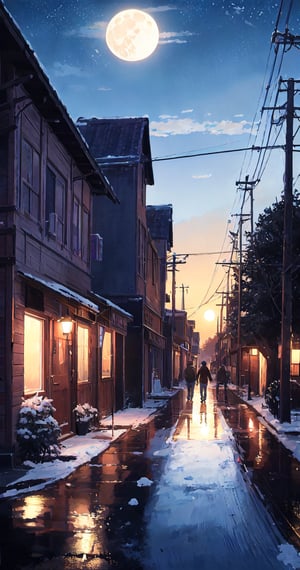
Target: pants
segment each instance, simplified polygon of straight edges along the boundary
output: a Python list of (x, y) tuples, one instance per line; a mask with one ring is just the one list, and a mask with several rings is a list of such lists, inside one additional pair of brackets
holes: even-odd
[(201, 402), (205, 402), (206, 401), (207, 393), (207, 383), (201, 383), (200, 381), (200, 396)]
[(194, 395), (194, 392), (195, 382), (187, 382), (187, 386), (188, 394), (187, 398), (188, 400), (192, 400)]

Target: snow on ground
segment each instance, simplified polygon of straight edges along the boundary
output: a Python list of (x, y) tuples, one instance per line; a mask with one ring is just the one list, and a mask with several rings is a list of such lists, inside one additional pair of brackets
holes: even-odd
[[(257, 396), (252, 396), (250, 402), (247, 398), (247, 390), (238, 394), (242, 399), (254, 408), (262, 417), (262, 421), (285, 447), (290, 450), (296, 459), (300, 462), (300, 413), (291, 409), (291, 423), (286, 422), (282, 423), (272, 415), (268, 408), (265, 407), (265, 401), (263, 397)], [(234, 386), (230, 385), (230, 389), (239, 390)]]
[[(232, 433), (220, 412), (217, 420), (214, 413), (213, 400), (209, 395), (207, 406), (207, 424), (213, 426), (213, 430), (204, 430), (198, 414), (192, 413), (187, 437), (186, 424), (182, 424), (182, 430), (176, 434), (168, 454), (163, 449), (166, 460), (165, 469), (160, 479), (156, 484), (152, 501), (146, 506), (146, 545), (142, 555), (145, 570), (159, 570), (164, 567), (170, 570), (181, 570), (187, 568), (206, 570), (252, 570), (257, 567), (261, 570), (275, 570), (300, 569), (300, 559), (295, 548), (284, 541), (266, 510), (244, 478), (238, 463), (238, 457), (232, 444)], [(199, 409), (199, 401), (194, 397), (194, 408)]]
[[(63, 441), (61, 451), (60, 457), (72, 457), (71, 461), (65, 461), (58, 458), (52, 461), (39, 464), (27, 461), (23, 465), (29, 468), (28, 472), (23, 476), (16, 480), (12, 485), (18, 485), (30, 480), (30, 492), (34, 492), (42, 489), (46, 486), (53, 483), (58, 480), (65, 479), (80, 466), (86, 463), (107, 449), (111, 443), (123, 434), (129, 426), (135, 428), (140, 424), (149, 422), (157, 409), (165, 404), (166, 400), (162, 398), (158, 399), (149, 399), (143, 408), (129, 408), (116, 412), (113, 417), (109, 416), (101, 421), (100, 430), (90, 432), (84, 436), (73, 436)], [(17, 488), (13, 487), (0, 494), (0, 498), (8, 498), (24, 492), (24, 488)], [(164, 391), (161, 395), (166, 396), (171, 395), (171, 392)], [(112, 422), (117, 428), (112, 427)], [(35, 480), (37, 484), (32, 484)]]

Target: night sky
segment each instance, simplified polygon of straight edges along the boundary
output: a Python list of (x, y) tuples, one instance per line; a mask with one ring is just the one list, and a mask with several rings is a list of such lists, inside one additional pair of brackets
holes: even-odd
[[(254, 190), (255, 217), (278, 198), (283, 190), (284, 153), (281, 149), (266, 153), (258, 167), (259, 153), (255, 151), (230, 152), (262, 144), (265, 131), (270, 127), (270, 113), (261, 111), (263, 104), (273, 106), (279, 77), (299, 79), (300, 53), (295, 45), (285, 52), (280, 45), (277, 52), (271, 40), (275, 27), (282, 33), (287, 28), (291, 34), (300, 35), (300, 1), (245, 0), (237, 2), (226, 0), (185, 0), (163, 3), (153, 0), (130, 3), (110, 0), (50, 0), (6, 0), (4, 3), (33, 49), (72, 118), (149, 116), (155, 186), (148, 188), (147, 204), (173, 204), (174, 252), (179, 253), (198, 253), (189, 257), (176, 276), (177, 287), (183, 284), (189, 288), (184, 302), (189, 318), (196, 319), (203, 340), (216, 332), (216, 322), (209, 324), (203, 320), (204, 311), (209, 308), (219, 311), (220, 295), (215, 292), (226, 288), (226, 271), (220, 262), (229, 258), (230, 243), (227, 232), (236, 230), (243, 194), (237, 187), (236, 181), (259, 176), (261, 181)], [(148, 59), (137, 62), (124, 62), (110, 52), (104, 39), (107, 23), (117, 12), (127, 8), (137, 8), (148, 12), (156, 21), (160, 34), (159, 45)], [(270, 141), (274, 143), (279, 127), (274, 126)], [(177, 290), (176, 307), (181, 309), (181, 293)], [(176, 157), (204, 153), (211, 155), (186, 158)], [(296, 156), (294, 164), (295, 181), (299, 173)], [(277, 142), (284, 144), (284, 127)]]

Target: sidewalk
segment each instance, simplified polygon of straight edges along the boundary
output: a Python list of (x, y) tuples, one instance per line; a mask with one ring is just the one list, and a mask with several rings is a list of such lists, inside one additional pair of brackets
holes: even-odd
[(63, 440), (60, 457), (52, 461), (38, 464), (26, 460), (21, 466), (0, 469), (0, 499), (13, 497), (25, 492), (34, 492), (42, 489), (58, 480), (65, 479), (80, 466), (86, 463), (107, 449), (111, 443), (131, 428), (135, 429), (142, 424), (150, 422), (156, 412), (172, 397), (182, 388), (164, 391), (159, 394), (149, 398), (143, 408), (129, 408), (116, 412), (113, 417), (109, 416), (101, 421), (99, 430), (93, 431), (84, 436), (75, 435)]
[[(0, 469), (0, 499), (12, 497), (25, 492), (35, 492), (61, 479), (65, 479), (80, 466), (89, 461), (109, 447), (111, 443), (131, 428), (135, 428), (139, 425), (150, 421), (155, 413), (166, 403), (166, 399), (170, 398), (176, 394), (178, 390), (183, 390), (184, 386), (168, 391), (164, 391), (156, 397), (150, 398), (143, 408), (130, 408), (116, 412), (114, 416), (112, 426), (112, 415), (101, 421), (100, 430), (90, 432), (84, 436), (73, 436), (63, 441), (60, 457), (50, 462), (38, 464), (27, 461), (23, 464), (12, 468)], [(264, 406), (264, 397), (254, 397), (250, 400), (247, 399), (247, 390), (243, 391), (233, 385), (229, 385), (228, 389), (236, 392), (240, 399), (253, 408), (262, 419), (267, 428), (282, 442), (284, 446), (292, 452), (296, 459), (300, 462), (300, 413), (291, 413), (291, 423), (280, 424)]]

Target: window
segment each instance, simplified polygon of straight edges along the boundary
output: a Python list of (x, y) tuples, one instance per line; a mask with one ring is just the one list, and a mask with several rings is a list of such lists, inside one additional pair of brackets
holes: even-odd
[(153, 248), (152, 251), (152, 261), (151, 265), (152, 273), (152, 284), (155, 285), (157, 284), (158, 268), (158, 258), (156, 253)]
[(54, 169), (47, 167), (46, 180), (46, 219), (48, 223), (48, 233), (57, 239), (61, 243), (66, 243), (66, 191), (67, 187), (65, 179), (57, 172)]
[(146, 245), (146, 231), (140, 220), (138, 222), (138, 272), (144, 279), (146, 275), (146, 249), (145, 251)]
[(105, 331), (103, 342), (102, 353), (102, 378), (110, 378), (112, 373), (111, 368), (111, 350), (112, 342), (111, 333), (107, 331)]
[(88, 340), (89, 342), (88, 328), (78, 324), (77, 339), (77, 362), (78, 378), (78, 382), (87, 382), (89, 378), (88, 369)]
[(25, 394), (32, 393), (42, 390), (44, 387), (44, 337), (44, 322), (43, 320), (25, 313), (24, 320), (24, 390)]
[(23, 138), (22, 143), (21, 170), (21, 206), (25, 212), (26, 212), (37, 220), (40, 220), (40, 156), (30, 144)]
[(80, 255), (81, 253), (81, 232), (82, 234), (81, 227), (81, 205), (79, 200), (75, 197), (74, 199), (73, 210), (73, 224), (72, 231), (73, 247), (73, 251), (76, 255)]

